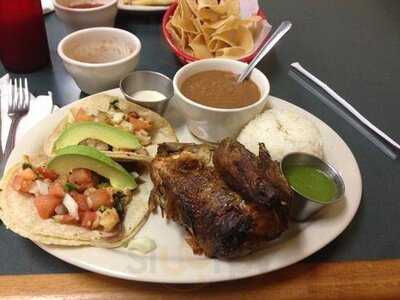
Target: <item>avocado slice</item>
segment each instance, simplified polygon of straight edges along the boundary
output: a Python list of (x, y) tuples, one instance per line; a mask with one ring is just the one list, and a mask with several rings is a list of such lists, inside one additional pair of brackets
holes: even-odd
[(133, 134), (121, 129), (102, 123), (90, 121), (84, 121), (82, 122), (74, 123), (64, 129), (55, 142), (54, 147), (55, 151), (71, 145), (78, 145), (82, 141), (89, 138), (97, 139), (114, 147), (118, 148), (134, 150), (140, 148), (141, 145), (137, 137)]
[(67, 175), (72, 170), (76, 168), (86, 168), (100, 175), (109, 179), (112, 186), (118, 189), (126, 189), (124, 188), (134, 189), (137, 185), (133, 176), (120, 165), (96, 149), (91, 147), (80, 145), (71, 145), (63, 148), (56, 152), (56, 156), (50, 160), (47, 167), (61, 175)]

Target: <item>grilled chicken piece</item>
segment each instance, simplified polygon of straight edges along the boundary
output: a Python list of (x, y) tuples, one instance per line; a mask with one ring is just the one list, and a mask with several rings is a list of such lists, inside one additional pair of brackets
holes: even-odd
[(196, 254), (204, 252), (207, 257), (226, 259), (247, 255), (264, 247), (267, 242), (279, 236), (288, 227), (287, 207), (280, 203), (266, 205), (259, 201), (244, 198), (238, 193), (232, 190), (213, 166), (212, 161), (213, 149), (206, 145), (182, 144), (163, 144), (159, 146), (158, 153), (152, 164), (151, 177), (155, 186), (152, 192), (150, 201), (160, 206), (167, 219), (171, 219), (184, 227), (189, 236), (188, 243)]
[(216, 169), (230, 188), (242, 195), (245, 199), (254, 201), (267, 206), (272, 207), (280, 203), (287, 205), (292, 196), (292, 191), (287, 181), (281, 173), (278, 163), (272, 160), (264, 144), (261, 143), (259, 147), (259, 156), (257, 157), (238, 142), (231, 139), (224, 139), (217, 148), (213, 156), (213, 162)]

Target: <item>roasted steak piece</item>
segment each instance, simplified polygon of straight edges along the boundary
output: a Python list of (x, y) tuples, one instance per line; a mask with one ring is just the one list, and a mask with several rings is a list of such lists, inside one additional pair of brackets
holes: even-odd
[[(150, 201), (161, 207), (167, 219), (171, 219), (183, 226), (188, 234), (188, 242), (195, 253), (203, 253), (209, 257), (224, 259), (228, 259), (246, 255), (265, 247), (267, 242), (277, 237), (288, 228), (287, 203), (291, 197), (291, 193), (286, 193), (286, 199), (282, 196), (277, 197), (275, 190), (280, 188), (280, 184), (270, 184), (273, 188), (272, 196), (277, 198), (269, 200), (264, 193), (262, 201), (255, 196), (259, 193), (256, 185), (249, 187), (243, 185), (246, 176), (253, 173), (245, 171), (239, 175), (245, 178), (233, 181), (231, 177), (237, 176), (227, 171), (221, 173), (229, 173), (227, 181), (213, 164), (213, 156), (224, 151), (224, 155), (231, 155), (230, 151), (236, 151), (237, 147), (244, 147), (236, 142), (230, 141), (224, 141), (215, 150), (207, 145), (182, 144), (170, 143), (160, 145), (157, 156), (152, 163), (151, 175), (154, 185)], [(275, 168), (275, 163), (269, 159), (264, 166), (267, 173), (272, 166), (277, 176), (266, 176), (267, 180), (282, 179), (279, 175), (279, 169)], [(241, 149), (246, 155), (244, 159), (254, 167), (261, 163), (262, 158), (251, 156), (245, 148)], [(219, 168), (225, 169), (227, 161), (219, 162)], [(263, 169), (255, 169), (260, 178)], [(226, 143), (230, 143), (233, 149), (219, 147), (225, 147)], [(232, 184), (241, 186), (233, 189)], [(214, 156), (214, 163), (220, 159)], [(251, 197), (246, 195), (251, 189)]]

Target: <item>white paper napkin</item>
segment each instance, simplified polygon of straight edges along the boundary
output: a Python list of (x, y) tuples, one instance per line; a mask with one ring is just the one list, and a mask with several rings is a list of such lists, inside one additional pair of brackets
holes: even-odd
[(43, 14), (47, 14), (53, 11), (54, 11), (54, 7), (53, 2), (52, 0), (41, 0), (42, 10), (43, 10)]
[(249, 17), (257, 13), (259, 9), (259, 7), (258, 0), (240, 0), (240, 14), (242, 19), (248, 18)]
[[(16, 138), (16, 142), (31, 128), (39, 121), (48, 115), (53, 111), (53, 104), (52, 97), (45, 95), (35, 97), (31, 95), (30, 109), (27, 115), (23, 117), (20, 121), (17, 129)], [(7, 114), (8, 106), (8, 102), (10, 95), (8, 87), (9, 75), (7, 74), (0, 79), (1, 99), (0, 97), (1, 105), (1, 134), (3, 150), (5, 149), (7, 139), (11, 121)]]

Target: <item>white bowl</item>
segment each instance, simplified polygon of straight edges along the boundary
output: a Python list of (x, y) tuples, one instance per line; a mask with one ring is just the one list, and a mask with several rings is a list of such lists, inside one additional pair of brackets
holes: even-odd
[(258, 101), (250, 105), (244, 107), (231, 109), (216, 108), (203, 105), (189, 99), (181, 93), (180, 88), (183, 82), (189, 77), (200, 72), (212, 70), (230, 71), (234, 73), (239, 74), (247, 65), (246, 63), (228, 59), (220, 59), (214, 58), (212, 59), (205, 59), (190, 63), (181, 68), (176, 74), (173, 80), (174, 90), (179, 108), (182, 110), (190, 131), (200, 139), (211, 142), (218, 142), (226, 137), (235, 137), (243, 126), (263, 110), (266, 104), (270, 89), (270, 85), (266, 76), (258, 69), (254, 69), (249, 78), (258, 86), (261, 95)]
[(134, 35), (127, 31), (115, 28), (105, 27), (95, 27), (74, 32), (62, 39), (58, 46), (58, 53), (62, 60), (67, 71), (73, 78), (81, 90), (88, 94), (91, 94), (118, 87), (120, 80), (135, 69), (139, 60), (141, 45), (140, 40)]
[[(118, 10), (117, 6), (118, 0), (53, 0), (55, 11), (58, 18), (62, 21), (69, 32), (91, 27), (113, 27), (116, 15)], [(71, 5), (83, 4), (84, 3), (102, 3), (103, 5), (98, 7), (82, 9), (68, 7)]]

